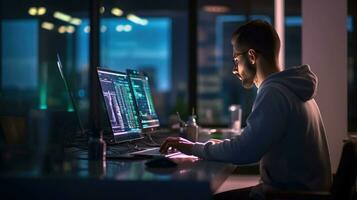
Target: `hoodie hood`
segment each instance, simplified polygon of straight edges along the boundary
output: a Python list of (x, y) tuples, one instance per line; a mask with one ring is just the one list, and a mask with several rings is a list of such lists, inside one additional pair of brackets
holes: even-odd
[(311, 70), (309, 65), (301, 65), (303, 66), (293, 67), (285, 70), (271, 75), (266, 78), (263, 82), (258, 90), (258, 94), (262, 87), (263, 88), (272, 83), (277, 83), (283, 85), (296, 95), (300, 99), (305, 102), (315, 97), (317, 86), (318, 81), (316, 76)]

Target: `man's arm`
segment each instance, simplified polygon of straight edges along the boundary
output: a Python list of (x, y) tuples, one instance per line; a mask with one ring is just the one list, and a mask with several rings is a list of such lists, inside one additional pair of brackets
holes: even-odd
[(278, 145), (286, 130), (286, 126), (288, 122), (288, 113), (290, 109), (288, 101), (279, 89), (271, 87), (260, 92), (255, 102), (252, 112), (247, 120), (247, 125), (241, 135), (232, 139), (224, 141), (220, 143), (206, 142), (208, 143), (194, 143), (182, 138), (168, 138), (161, 147), (160, 152), (165, 153), (171, 147), (175, 148), (184, 153), (189, 155), (193, 155), (210, 160), (230, 162), (237, 164), (248, 164), (258, 162), (267, 151), (274, 145)]
[(230, 162), (238, 164), (246, 164), (258, 162), (267, 151), (274, 145), (278, 145), (285, 132), (286, 128), (288, 113), (290, 108), (287, 100), (279, 89), (273, 87), (262, 90), (258, 95), (252, 112), (247, 120), (247, 125), (241, 135), (230, 140), (226, 140), (219, 144), (207, 143), (195, 143), (192, 148), (192, 154), (206, 159), (213, 160)]

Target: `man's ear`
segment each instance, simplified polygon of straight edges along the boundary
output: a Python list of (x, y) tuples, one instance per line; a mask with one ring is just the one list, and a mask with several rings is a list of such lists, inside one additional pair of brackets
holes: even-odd
[(250, 64), (255, 64), (256, 62), (257, 57), (256, 52), (254, 49), (249, 49), (248, 52), (248, 56)]

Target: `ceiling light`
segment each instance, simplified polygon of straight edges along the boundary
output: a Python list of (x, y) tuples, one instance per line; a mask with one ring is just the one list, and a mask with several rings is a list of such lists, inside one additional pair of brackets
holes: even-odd
[(39, 16), (46, 14), (47, 9), (44, 7), (39, 7), (37, 10), (38, 15), (41, 15)]
[(132, 26), (130, 25), (125, 25), (124, 27), (124, 31), (129, 32), (132, 30)]
[(102, 31), (100, 32), (106, 32), (107, 31), (107, 27), (104, 25), (102, 25), (100, 30)]
[(90, 27), (88, 26), (87, 25), (84, 29), (85, 34), (86, 33), (89, 33), (90, 31)]
[(127, 17), (127, 19), (133, 22), (134, 23), (145, 26), (146, 25), (148, 24), (148, 20), (146, 19), (141, 18), (133, 14), (128, 14)]
[(132, 30), (132, 26), (130, 25), (117, 25), (116, 27), (116, 31), (119, 32), (130, 32)]
[(41, 24), (41, 28), (48, 30), (53, 30), (54, 28), (54, 24), (49, 22), (45, 22), (47, 21), (44, 22)]
[(66, 32), (69, 33), (74, 33), (75, 29), (75, 27), (71, 25), (69, 25), (68, 27), (67, 25)]
[(124, 26), (122, 25), (117, 25), (116, 27), (116, 31), (119, 32), (125, 31), (124, 30)]
[(207, 5), (203, 7), (203, 9), (205, 12), (216, 13), (225, 13), (229, 11), (230, 10), (229, 7), (220, 5)]
[(102, 15), (105, 11), (105, 7), (103, 6), (101, 7), (100, 8), (100, 12)]
[(70, 21), (71, 24), (76, 25), (80, 25), (82, 23), (81, 19), (77, 18), (72, 18)]
[(53, 17), (60, 20), (67, 22), (70, 22), (71, 18), (71, 16), (61, 12), (56, 11), (55, 13), (54, 11)]
[(123, 11), (121, 9), (117, 8), (112, 8), (111, 13), (116, 16), (122, 16), (123, 15)]
[(33, 16), (37, 15), (37, 8), (35, 7), (30, 7), (28, 11), (29, 15)]
[(66, 32), (67, 30), (68, 29), (64, 26), (60, 26), (58, 29), (58, 32), (62, 34)]

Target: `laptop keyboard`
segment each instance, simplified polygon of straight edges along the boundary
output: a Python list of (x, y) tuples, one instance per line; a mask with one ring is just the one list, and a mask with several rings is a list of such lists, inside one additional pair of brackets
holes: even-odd
[(144, 150), (131, 153), (132, 155), (147, 156), (164, 156), (169, 157), (177, 154), (180, 153), (179, 151), (175, 150), (170, 151), (166, 154), (164, 154), (160, 153), (159, 148), (149, 148), (151, 149), (146, 149)]
[(155, 147), (157, 148), (136, 149), (132, 148), (131, 150), (127, 149), (115, 147), (113, 149), (113, 147), (107, 150), (107, 156), (108, 158), (113, 157), (113, 158), (118, 157), (137, 156), (164, 156), (169, 157), (177, 154), (181, 152), (178, 151), (170, 151), (166, 154), (162, 154), (159, 150), (161, 148)]
[(159, 155), (163, 155), (165, 154), (161, 154), (159, 150), (159, 148), (150, 148), (148, 149), (141, 150), (139, 151), (135, 151), (131, 153), (134, 154), (139, 154), (141, 155), (146, 154), (150, 155), (151, 154)]
[[(159, 131), (152, 134), (152, 139), (154, 140), (151, 140), (147, 137), (143, 138), (143, 139), (132, 142), (117, 144), (113, 144), (107, 143), (107, 153), (106, 151), (107, 158), (119, 158), (132, 157), (137, 154), (139, 156), (166, 156), (168, 157), (172, 155), (175, 155), (179, 152), (175, 151), (170, 152), (167, 154), (161, 154), (159, 151), (159, 147), (161, 143), (165, 140), (168, 135), (168, 131)], [(87, 143), (83, 142), (83, 146), (84, 148), (82, 151), (84, 156), (81, 155), (82, 158), (86, 157), (87, 153)], [(80, 153), (76, 152), (74, 153), (78, 154)]]
[(122, 145), (114, 145), (112, 146), (108, 146), (107, 149), (107, 156), (118, 156), (133, 153), (131, 152), (135, 152), (143, 149), (138, 148), (140, 149), (136, 148)]

